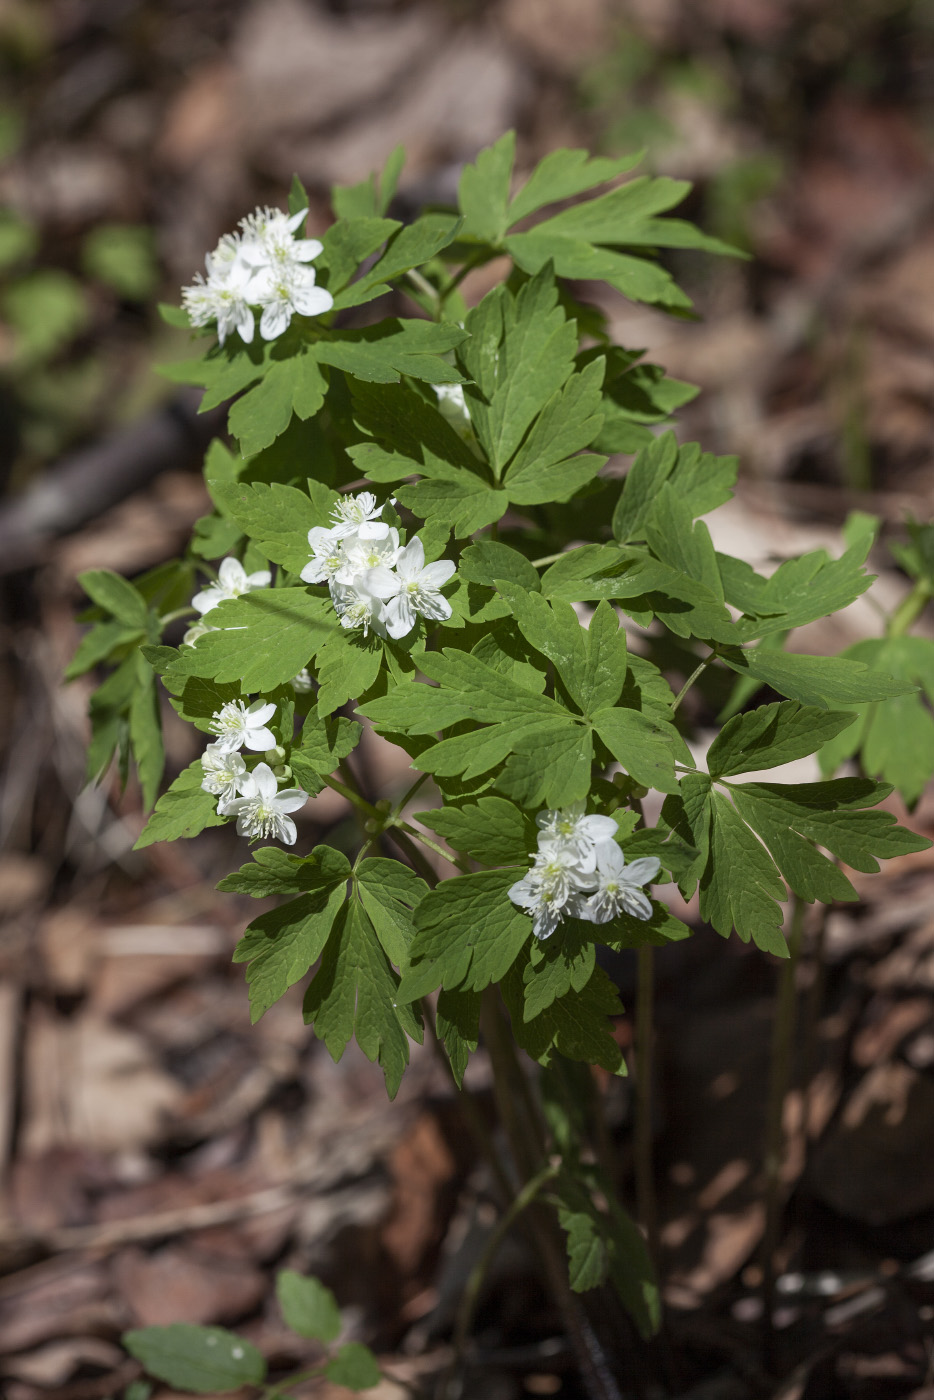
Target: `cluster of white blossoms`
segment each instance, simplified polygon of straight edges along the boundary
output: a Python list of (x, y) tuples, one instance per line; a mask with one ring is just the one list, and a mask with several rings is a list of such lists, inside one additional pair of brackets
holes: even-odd
[(546, 810), (538, 815), (538, 850), (530, 856), (533, 862), (530, 872), (508, 890), (509, 898), (533, 916), (533, 935), (542, 940), (552, 935), (562, 920), (568, 916), (600, 924), (608, 922), (622, 912), (642, 920), (650, 919), (653, 906), (641, 887), (657, 878), (661, 864), (657, 857), (643, 857), (626, 866), (625, 858), (615, 839), (618, 823), (611, 817), (585, 814), (584, 802), (562, 811)]
[(219, 565), (217, 582), (194, 594), (192, 605), (201, 616), (201, 620), (186, 631), (183, 642), (191, 646), (202, 636), (218, 629), (203, 621), (204, 616), (225, 600), (234, 599), (257, 588), (268, 588), (271, 582), (271, 571), (261, 570), (248, 575), (239, 560), (227, 556)]
[(200, 327), (216, 321), (220, 345), (234, 331), (246, 343), (252, 342), (255, 329), (255, 309), (261, 309), (260, 335), (266, 341), (274, 340), (288, 328), (293, 314), (320, 315), (332, 309), (334, 299), (326, 289), (316, 286), (314, 270), (307, 265), (323, 251), (319, 240), (293, 237), (307, 217), (307, 208), (291, 216), (266, 206), (241, 219), (238, 232), (223, 235), (213, 252), (205, 256), (207, 277), (197, 273), (193, 284), (182, 288), (182, 302), (193, 326)]
[[(259, 700), (248, 705), (243, 700), (229, 701), (213, 714), (209, 728), (218, 738), (208, 745), (201, 759), (203, 775), (201, 789), (218, 797), (218, 813), (222, 816), (236, 816), (238, 834), (252, 840), (273, 838), (290, 845), (296, 843), (296, 825), (289, 814), (304, 806), (309, 794), (300, 788), (279, 789), (279, 781), (291, 775), (280, 765), (284, 755), (267, 723), (276, 711), (276, 704)], [(252, 752), (264, 752), (264, 759), (277, 761), (275, 768), (264, 760), (248, 771), (241, 752), (244, 748)]]
[(332, 509), (332, 528), (314, 527), (307, 534), (313, 557), (300, 574), (305, 583), (317, 584), (327, 582), (335, 609), (344, 628), (362, 628), (365, 637), (370, 629), (396, 640), (406, 636), (416, 625), (418, 614), (438, 622), (451, 617), (452, 607), (439, 590), (453, 575), (457, 566), (451, 560), (440, 560), (426, 565), (423, 544), (416, 535), (404, 546), (400, 546), (398, 530), (379, 520), (383, 508), (370, 491), (342, 497)]

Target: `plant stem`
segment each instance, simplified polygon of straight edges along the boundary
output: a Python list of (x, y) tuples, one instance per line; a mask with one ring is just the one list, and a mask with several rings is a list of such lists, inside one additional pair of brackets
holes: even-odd
[[(578, 1364), (582, 1381), (589, 1400), (621, 1400), (621, 1394), (600, 1343), (579, 1300), (570, 1290), (563, 1253), (554, 1236), (554, 1220), (533, 1203), (535, 1216), (532, 1240), (538, 1251), (550, 1291), (560, 1315)], [(533, 1138), (531, 1142), (510, 1093), (510, 1082), (517, 1071), (528, 1095), (528, 1084), (519, 1066), (512, 1037), (503, 1019), (497, 989), (491, 985), (482, 994), (481, 1019), (493, 1072), (494, 1092), (501, 1120), (520, 1179), (527, 1183), (534, 1177), (544, 1151), (544, 1140), (538, 1116), (534, 1115)]]
[(395, 830), (401, 830), (420, 842), (428, 849), (441, 856), (445, 861), (463, 872), (467, 872), (469, 868), (464, 861), (447, 851), (437, 843), (412, 826), (408, 822), (397, 821), (387, 824), (387, 833), (391, 835)]
[(636, 1102), (635, 1107), (635, 1179), (639, 1218), (646, 1232), (648, 1252), (654, 1269), (658, 1274), (658, 1223), (653, 1161), (652, 1085), (653, 1081), (654, 993), (654, 948), (646, 945), (637, 950), (637, 981), (635, 1033)]
[(677, 711), (686, 694), (715, 658), (717, 652), (711, 651), (710, 655), (700, 662), (688, 678), (672, 704), (672, 715)]
[(915, 622), (931, 598), (931, 582), (924, 578), (919, 578), (909, 593), (901, 602), (889, 619), (885, 634), (890, 639), (898, 638), (905, 634)]
[(560, 552), (531, 561), (533, 567), (538, 568), (553, 564), (563, 557), (565, 550)]
[(437, 875), (433, 868), (411, 838), (398, 826), (388, 827), (386, 833), (404, 853), (421, 876), (433, 888), (437, 883)]
[(458, 1309), (453, 1338), (453, 1354), (449, 1369), (440, 1389), (441, 1400), (453, 1400), (452, 1383), (462, 1369), (466, 1347), (480, 1293), (495, 1257), (504, 1239), (519, 1216), (536, 1198), (543, 1187), (557, 1175), (560, 1169), (556, 1164), (549, 1163), (544, 1166), (523, 1187), (490, 1235), (481, 1255), (471, 1271)]
[(352, 804), (373, 819), (377, 821), (381, 820), (381, 815), (374, 806), (364, 799), (356, 790), (340, 780), (331, 776), (323, 776), (322, 780), (324, 784), (336, 791)]
[(273, 1400), (277, 1397), (284, 1395), (291, 1388), (308, 1380), (323, 1376), (326, 1368), (323, 1364), (314, 1368), (302, 1371), (273, 1385), (263, 1385), (261, 1400)]
[(783, 1110), (791, 1079), (796, 1013), (796, 976), (800, 951), (805, 902), (794, 894), (788, 941), (789, 958), (781, 964), (777, 987), (772, 1039), (770, 1084), (767, 1106), (764, 1166), (766, 1215), (762, 1249), (763, 1285), (763, 1339), (767, 1358), (771, 1356), (773, 1335), (772, 1318), (774, 1303), (775, 1277), (774, 1255), (778, 1244), (782, 1206), (782, 1165), (784, 1141)]
[(194, 615), (198, 612), (193, 606), (188, 605), (176, 609), (166, 614), (159, 617), (159, 625), (162, 630), (171, 623), (182, 618)]
[(404, 809), (412, 799), (421, 786), (427, 781), (429, 775), (427, 772), (421, 774), (409, 788), (400, 800), (394, 806), (392, 810), (391, 817), (401, 814)]

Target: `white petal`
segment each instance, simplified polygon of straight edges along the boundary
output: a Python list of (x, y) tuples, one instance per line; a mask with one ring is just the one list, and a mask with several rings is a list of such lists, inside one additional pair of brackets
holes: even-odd
[(291, 309), (284, 303), (276, 302), (265, 307), (262, 314), (260, 326), (260, 334), (263, 339), (269, 341), (274, 340), (288, 328), (291, 317)]
[(384, 565), (380, 564), (370, 568), (366, 572), (364, 581), (367, 589), (376, 597), (385, 600), (396, 597), (402, 586), (402, 582), (397, 575)]
[(449, 580), (456, 571), (456, 564), (449, 560), (439, 560), (425, 566), (422, 572), (421, 582), (426, 586), (433, 588), (439, 588)]
[(246, 582), (246, 575), (242, 565), (238, 560), (232, 557), (228, 557), (222, 560), (218, 570), (220, 581), (228, 588), (243, 588)]
[(212, 586), (195, 594), (192, 600), (192, 605), (199, 613), (203, 615), (215, 608), (223, 597), (223, 593), (216, 586)]
[(411, 581), (420, 574), (424, 568), (424, 548), (420, 538), (416, 535), (410, 540), (402, 551), (397, 562), (397, 567), (401, 576)]
[[(289, 233), (294, 233), (303, 223), (306, 219), (308, 214), (308, 206), (288, 216), (286, 220), (286, 226)], [(319, 244), (319, 252), (322, 246)]]
[(327, 564), (322, 560), (314, 559), (301, 570), (300, 576), (302, 580), (310, 584), (317, 584), (323, 582), (327, 579)]
[(660, 872), (660, 860), (656, 857), (642, 857), (626, 866), (624, 876), (627, 883), (635, 885), (643, 885), (654, 881)]
[(302, 238), (296, 239), (290, 252), (294, 258), (303, 263), (309, 262), (316, 258), (323, 250), (323, 244), (315, 239)]
[(385, 620), (388, 633), (394, 640), (398, 640), (410, 633), (417, 623), (417, 614), (407, 594), (398, 594), (385, 605)]
[(379, 520), (366, 520), (356, 528), (355, 533), (360, 540), (372, 540), (377, 541), (386, 539), (389, 535), (390, 526)]
[(295, 288), (292, 292), (292, 301), (295, 308), (301, 315), (312, 316), (321, 315), (331, 310), (334, 304), (333, 297), (326, 289), (316, 286), (312, 286)]
[(248, 708), (247, 713), (250, 717), (250, 724), (264, 724), (275, 713), (276, 707), (276, 702), (264, 702), (257, 700), (252, 703)]
[(269, 586), (271, 582), (271, 572), (267, 570), (261, 570), (246, 576), (246, 583), (251, 588), (264, 588)]
[(599, 815), (593, 815), (580, 817), (580, 827), (590, 840), (596, 843), (609, 842), (615, 837), (618, 827), (617, 822), (612, 817)]
[(238, 316), (236, 323), (236, 329), (243, 341), (248, 344), (252, 342), (255, 328), (255, 319), (253, 311), (249, 306), (245, 306)]
[(246, 748), (253, 752), (263, 752), (276, 746), (276, 738), (268, 728), (250, 728), (244, 732), (243, 741)]
[(264, 762), (257, 765), (252, 774), (253, 782), (257, 792), (264, 802), (268, 803), (276, 794), (278, 785), (274, 774), (268, 764)]
[(277, 809), (283, 812), (291, 812), (300, 809), (308, 801), (308, 793), (301, 789), (286, 789), (278, 793), (276, 800)]
[(619, 900), (628, 914), (644, 921), (651, 918), (652, 910), (651, 902), (647, 896), (640, 891), (622, 888), (619, 893)]

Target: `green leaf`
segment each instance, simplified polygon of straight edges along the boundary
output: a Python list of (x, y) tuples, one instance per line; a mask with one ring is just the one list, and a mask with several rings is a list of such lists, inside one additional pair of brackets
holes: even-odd
[(508, 211), (508, 228), (543, 206), (565, 200), (627, 172), (640, 162), (641, 152), (618, 158), (591, 157), (586, 150), (563, 148), (550, 153), (536, 166), (528, 180), (513, 199)]
[(536, 725), (534, 732), (515, 735), (503, 773), (495, 781), (500, 790), (526, 807), (547, 806), (551, 808), (562, 808), (584, 800), (590, 788), (593, 758), (592, 737), (586, 730), (564, 718)]
[(524, 967), (530, 957), (528, 953), (509, 970), (502, 989), (510, 1012), (513, 1032), (518, 1044), (535, 1060), (548, 1065), (555, 1051), (569, 1059), (599, 1065), (614, 1075), (626, 1075), (625, 1057), (612, 1035), (612, 1022), (607, 1018), (621, 1014), (622, 1009), (615, 986), (601, 968), (595, 967), (589, 979), (579, 990), (573, 986), (529, 1020), (524, 1019), (525, 994)]
[(755, 711), (737, 716), (727, 722), (712, 744), (707, 756), (708, 770), (714, 778), (777, 767), (814, 752), (825, 742), (853, 724), (854, 715), (801, 705), (792, 700), (758, 707)]
[(319, 716), (327, 715), (346, 704), (348, 700), (361, 698), (374, 683), (381, 670), (383, 652), (380, 643), (373, 637), (366, 639), (359, 634), (350, 633), (338, 626), (330, 634), (318, 653), (318, 682), (317, 709)]
[(473, 427), (488, 456), (497, 480), (519, 447), (528, 428), (572, 374), (578, 337), (575, 322), (567, 319), (558, 299), (558, 289), (551, 269), (546, 267), (512, 297), (504, 285), (495, 289), (468, 314), (465, 324), (471, 338), (460, 348), (461, 363), (474, 382), (465, 392)]
[(247, 980), (250, 990), (251, 1019), (254, 1023), (293, 985), (304, 977), (328, 944), (337, 920), (342, 917), (350, 868), (345, 859), (341, 871), (336, 870), (338, 852), (330, 852), (327, 878), (322, 878), (318, 887), (259, 917), (249, 925), (235, 950), (233, 961), (248, 963)]
[(324, 401), (327, 383), (312, 352), (274, 361), (258, 384), (234, 403), (229, 413), (229, 431), (238, 439), (242, 456), (251, 456), (269, 446), (288, 427), (294, 412), (299, 418), (306, 419), (317, 413)]
[(481, 1000), (479, 993), (459, 990), (442, 990), (438, 995), (436, 1007), (436, 1033), (444, 1043), (457, 1086), (462, 1087), (470, 1053), (476, 1049), (479, 1042), (479, 1023)]
[(660, 306), (668, 310), (688, 310), (691, 301), (677, 286), (673, 279), (663, 268), (641, 256), (635, 256), (596, 246), (582, 238), (575, 238), (553, 232), (544, 224), (530, 232), (508, 235), (505, 241), (505, 249), (525, 272), (535, 275), (550, 263), (558, 276), (576, 280), (603, 280), (630, 299)]
[(612, 755), (635, 780), (644, 786), (664, 792), (676, 792), (678, 787), (674, 772), (674, 746), (678, 741), (677, 733), (670, 724), (663, 724), (637, 710), (619, 707), (606, 707), (593, 716), (594, 727)]
[(456, 238), (462, 223), (460, 218), (453, 220), (449, 214), (428, 213), (402, 228), (391, 237), (382, 258), (359, 279), (335, 297), (335, 311), (361, 304), (387, 292), (391, 282), (400, 278), (409, 270), (427, 263)]
[(577, 938), (566, 928), (548, 940), (531, 944), (529, 958), (523, 973), (525, 996), (523, 1021), (529, 1022), (570, 991), (581, 992), (590, 980), (595, 966), (595, 946), (592, 940), (585, 941)]
[(194, 723), (198, 729), (208, 733), (213, 715), (225, 704), (240, 697), (240, 685), (236, 682), (221, 684), (196, 676), (190, 676), (184, 682), (179, 695), (169, 702), (182, 718)]
[(423, 320), (385, 320), (374, 326), (340, 332), (340, 338), (317, 341), (312, 350), (319, 363), (333, 366), (364, 381), (380, 383), (397, 383), (403, 374), (431, 383), (457, 383), (462, 375), (443, 357), (466, 338), (466, 331), (450, 323), (437, 324)]
[(285, 851), (280, 847), (262, 847), (254, 850), (252, 860), (235, 872), (223, 878), (217, 887), (220, 891), (246, 894), (257, 899), (279, 894), (302, 893), (331, 888), (337, 883), (348, 878), (347, 861), (342, 854), (326, 846), (318, 846), (309, 856), (301, 857)]
[(739, 674), (750, 674), (779, 693), (806, 705), (829, 708), (855, 702), (881, 700), (908, 693), (914, 688), (909, 683), (894, 679), (883, 672), (871, 670), (861, 663), (839, 657), (819, 657), (773, 651), (760, 648), (742, 650), (731, 648), (719, 652), (721, 660)]
[(458, 568), (459, 576), (467, 581), (491, 588), (497, 587), (495, 580), (504, 579), (519, 585), (527, 591), (536, 592), (540, 590), (539, 574), (529, 560), (515, 549), (496, 541), (482, 540), (466, 548), (461, 556)]
[(601, 358), (573, 376), (548, 401), (506, 472), (504, 483), (511, 500), (524, 504), (567, 500), (583, 484), (597, 474), (607, 459), (590, 454), (579, 457), (572, 456), (593, 441), (602, 425), (602, 383), (605, 365)]
[(455, 480), (428, 480), (401, 487), (396, 493), (398, 500), (415, 514), (423, 518), (435, 517), (449, 527), (457, 538), (464, 538), (500, 520), (507, 510), (510, 498), (505, 491), (491, 489), (480, 477), (464, 472)]
[(359, 741), (362, 731), (361, 725), (344, 717), (323, 717), (313, 710), (305, 719), (302, 728), (300, 746), (293, 747), (289, 759), (294, 775), (306, 790), (320, 790), (321, 786), (317, 776), (327, 776), (334, 772), (340, 761), (351, 753)]
[(356, 1342), (350, 1342), (342, 1346), (335, 1357), (328, 1362), (325, 1373), (329, 1381), (354, 1391), (360, 1391), (372, 1388), (378, 1385), (381, 1379), (381, 1373), (374, 1354), (364, 1345)]
[(744, 619), (739, 628), (746, 638), (761, 637), (771, 632), (798, 627), (846, 607), (871, 586), (875, 576), (865, 572), (863, 565), (873, 541), (871, 536), (863, 534), (839, 560), (831, 560), (823, 549), (784, 562), (757, 590), (753, 602), (757, 617)]
[(660, 1300), (644, 1238), (637, 1226), (609, 1192), (600, 1190), (607, 1209), (598, 1208), (585, 1184), (563, 1172), (554, 1186), (563, 1204), (559, 1208), (559, 1222), (568, 1235), (567, 1244), (571, 1288), (577, 1292), (588, 1291), (608, 1278), (645, 1339), (655, 1335), (660, 1325)]
[(688, 509), (692, 518), (708, 513), (729, 499), (736, 479), (738, 463), (736, 457), (718, 457), (703, 453), (697, 444), (679, 446), (673, 432), (660, 435), (640, 451), (628, 473), (613, 518), (613, 535), (621, 543), (645, 538), (644, 527), (652, 511), (657, 494), (666, 482), (670, 482), (680, 500)]
[(99, 224), (84, 237), (81, 252), (83, 269), (86, 275), (103, 283), (111, 288), (122, 298), (132, 301), (147, 301), (155, 290), (159, 279), (154, 230), (145, 225)]
[(146, 601), (128, 581), (110, 570), (94, 570), (81, 573), (77, 580), (92, 601), (126, 626), (141, 629), (145, 628), (148, 610)]
[(276, 1294), (285, 1323), (297, 1335), (319, 1341), (325, 1344), (333, 1342), (340, 1333), (342, 1325), (341, 1316), (334, 1294), (316, 1278), (303, 1276), (292, 1270), (282, 1270), (276, 1276)]
[(384, 952), (367, 911), (358, 899), (352, 899), (341, 911), (319, 968), (306, 993), (303, 1016), (326, 1046), (333, 1059), (338, 1062), (352, 1035), (367, 1058), (378, 1062), (384, 1073), (389, 1097), (394, 1098), (409, 1060), (409, 1034), (420, 1039), (418, 1024), (400, 1001), (398, 980)]
[(742, 819), (733, 804), (721, 793), (710, 790), (707, 805), (710, 823), (709, 859), (700, 881), (700, 914), (723, 936), (728, 936), (734, 927), (743, 941), (753, 940), (760, 949), (786, 958), (789, 954), (782, 932), (782, 912), (779, 902), (785, 899), (785, 886), (770, 855)]
[(215, 498), (243, 533), (256, 543), (266, 558), (298, 573), (310, 561), (311, 553), (307, 541), (308, 530), (325, 523), (307, 494), (288, 485), (259, 483), (249, 484), (238, 480), (226, 486), (215, 486)]
[(83, 636), (75, 653), (64, 674), (64, 678), (67, 682), (86, 673), (119, 650), (141, 639), (145, 635), (141, 628), (130, 626), (115, 619), (94, 626)]
[(414, 935), (413, 914), (428, 888), (425, 882), (397, 860), (374, 857), (363, 861), (357, 869), (356, 884), (358, 895), (368, 915), (385, 954), (396, 967), (405, 968), (409, 958), (409, 946)]
[(152, 1375), (174, 1387), (196, 1393), (237, 1390), (244, 1385), (261, 1385), (266, 1375), (266, 1363), (260, 1351), (248, 1341), (223, 1328), (179, 1323), (163, 1327), (155, 1326), (125, 1332), (121, 1339), (123, 1346)]
[(141, 654), (136, 653), (138, 683), (131, 700), (129, 710), (129, 738), (142, 794), (144, 809), (149, 810), (155, 801), (163, 771), (165, 758), (162, 736), (162, 725), (154, 674)]
[(508, 602), (522, 633), (533, 647), (553, 663), (566, 689), (583, 714), (590, 714), (617, 701), (625, 683), (627, 668), (627, 652), (625, 635), (612, 608), (605, 602), (600, 603), (588, 629), (583, 628), (573, 608), (567, 603), (548, 603), (539, 593), (532, 593), (506, 580), (497, 580), (497, 586)]
[(890, 812), (862, 810), (883, 800), (891, 790), (889, 786), (864, 779), (848, 778), (808, 784), (745, 783), (733, 789), (734, 801), (737, 793), (750, 810), (753, 803), (769, 805), (771, 822), (778, 823), (829, 850), (847, 865), (864, 873), (875, 873), (879, 870), (878, 860), (927, 849), (931, 844), (926, 838), (898, 825), (895, 817)]
[(221, 603), (211, 614), (212, 623), (219, 629), (199, 638), (195, 646), (182, 649), (166, 673), (166, 684), (181, 689), (188, 675), (198, 675), (224, 682), (240, 680), (244, 693), (267, 692), (291, 680), (307, 664), (316, 651), (339, 630), (330, 599), (312, 594), (302, 588), (261, 589)]
[(482, 796), (477, 803), (458, 808), (453, 806), (416, 814), (416, 819), (439, 835), (453, 848), (488, 866), (499, 866), (511, 864), (525, 864), (536, 847), (538, 833), (534, 822), (514, 804), (498, 796)]
[(515, 154), (515, 131), (508, 131), (492, 146), (481, 151), (475, 162), (464, 167), (459, 184), (459, 207), (465, 218), (459, 236), (466, 238), (473, 238), (495, 245), (499, 244), (508, 227), (507, 210), (512, 170)]
[(890, 673), (897, 679), (921, 686), (924, 691), (896, 697), (874, 704), (863, 704), (852, 707), (859, 722), (839, 739), (824, 746), (820, 756), (822, 772), (830, 775), (841, 762), (859, 750), (861, 767), (869, 775), (893, 784), (910, 808), (917, 803), (934, 769), (934, 718), (929, 705), (934, 694), (934, 645), (926, 638), (904, 635), (888, 639), (867, 640), (848, 649), (844, 655)]
[(662, 562), (698, 583), (722, 605), (724, 595), (715, 551), (706, 525), (702, 521), (693, 522), (689, 506), (680, 498), (675, 485), (665, 481), (658, 490), (645, 524), (646, 537), (653, 552)]
[(223, 825), (226, 818), (217, 814), (217, 797), (202, 790), (203, 770), (199, 758), (182, 771), (169, 788), (157, 801), (154, 810), (133, 849), (138, 850), (157, 842), (193, 837), (205, 828)]
[(478, 991), (503, 977), (531, 935), (531, 920), (509, 900), (507, 891), (523, 873), (515, 868), (479, 872), (447, 880), (424, 897), (415, 914), (416, 936), (409, 950), (412, 964), (404, 976), (398, 992), (399, 1001), (413, 1001), (438, 987)]

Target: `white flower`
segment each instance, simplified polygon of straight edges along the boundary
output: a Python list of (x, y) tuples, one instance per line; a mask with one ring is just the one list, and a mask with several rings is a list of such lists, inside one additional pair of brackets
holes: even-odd
[(276, 737), (265, 725), (275, 712), (276, 703), (257, 700), (248, 707), (243, 700), (229, 701), (213, 714), (208, 729), (219, 737), (214, 747), (220, 752), (232, 752), (244, 747), (253, 752), (261, 752), (276, 746)]
[(593, 883), (580, 871), (570, 852), (556, 843), (539, 838), (539, 852), (534, 855), (532, 870), (508, 890), (509, 899), (533, 915), (533, 935), (540, 940), (553, 935), (570, 903)]
[(309, 796), (302, 788), (286, 789), (279, 793), (276, 777), (267, 763), (261, 761), (241, 782), (241, 795), (228, 802), (226, 814), (237, 816), (237, 833), (252, 840), (271, 837), (290, 845), (295, 843), (297, 835), (295, 823), (288, 814), (302, 808)]
[(247, 772), (245, 763), (239, 752), (224, 749), (221, 744), (216, 742), (208, 745), (201, 759), (203, 772), (202, 789), (218, 797), (218, 812), (222, 815), (228, 815), (228, 803), (242, 791), (242, 783)]
[(227, 557), (220, 563), (218, 582), (197, 593), (192, 600), (192, 604), (203, 616), (223, 601), (235, 598), (256, 588), (267, 588), (271, 581), (271, 573), (266, 569), (247, 575), (241, 563), (233, 557)]
[(366, 587), (376, 596), (387, 602), (385, 613), (386, 630), (391, 638), (398, 639), (408, 634), (415, 625), (419, 614), (435, 621), (445, 620), (452, 615), (451, 605), (438, 590), (450, 579), (457, 568), (452, 560), (440, 560), (426, 565), (423, 545), (416, 535), (400, 553), (395, 564), (396, 573), (392, 573), (385, 565), (379, 565), (369, 570), (366, 576)]
[(265, 340), (274, 339), (287, 328), (293, 314), (317, 315), (331, 309), (334, 301), (329, 292), (315, 285), (315, 272), (306, 265), (319, 255), (323, 246), (317, 239), (296, 239), (293, 235), (306, 218), (307, 209), (291, 216), (269, 207), (258, 209), (240, 221), (241, 233), (224, 235), (213, 252), (205, 256), (207, 278), (197, 273), (192, 285), (182, 288), (182, 301), (193, 325), (202, 326), (216, 319), (220, 344), (235, 330), (246, 343), (252, 342), (255, 328), (254, 306), (263, 308), (259, 331)]
[[(381, 566), (385, 569), (391, 568), (400, 556), (399, 536), (396, 528), (390, 528), (384, 538), (360, 538), (355, 534), (347, 536), (342, 542), (342, 564), (335, 576), (336, 582), (350, 584), (366, 581), (364, 577), (370, 569)], [(374, 591), (367, 585), (368, 591)]]
[(334, 530), (316, 526), (308, 531), (308, 541), (313, 556), (311, 560), (302, 570), (300, 576), (307, 583), (315, 584), (331, 580), (342, 567), (345, 561), (342, 546), (342, 537)]
[(309, 316), (321, 315), (333, 308), (333, 298), (327, 290), (315, 285), (314, 270), (297, 264), (293, 266), (263, 267), (250, 285), (250, 296), (263, 308), (260, 323), (260, 335), (266, 341), (274, 340), (286, 330), (294, 313)]
[(541, 831), (540, 844), (543, 840), (555, 843), (568, 852), (584, 873), (593, 872), (597, 866), (596, 851), (598, 843), (611, 842), (617, 833), (617, 822), (611, 817), (596, 815), (585, 815), (585, 804), (580, 802), (564, 810), (547, 810), (538, 814), (536, 822)]
[(368, 636), (368, 632), (371, 627), (378, 633), (382, 635), (385, 610), (383, 603), (360, 582), (352, 584), (342, 584), (332, 580), (330, 587), (331, 597), (342, 627), (349, 629), (362, 628), (364, 636)]
[(301, 670), (290, 682), (296, 694), (305, 694), (310, 693), (313, 687), (312, 679), (306, 667)]
[(339, 499), (332, 510), (332, 519), (334, 523), (332, 534), (340, 540), (354, 533), (358, 539), (384, 539), (388, 535), (390, 527), (378, 519), (383, 509), (382, 505), (377, 506), (375, 494), (368, 492), (362, 492), (355, 495), (345, 496)]
[(660, 860), (656, 857), (643, 857), (627, 865), (622, 850), (614, 841), (606, 841), (597, 846), (596, 867), (597, 890), (586, 899), (576, 898), (572, 911), (577, 917), (598, 924), (606, 923), (623, 911), (640, 920), (648, 920), (652, 913), (652, 903), (640, 887), (656, 879), (660, 869)]
[(200, 620), (185, 631), (182, 641), (182, 645), (194, 646), (197, 640), (201, 637), (209, 633), (221, 630)]

